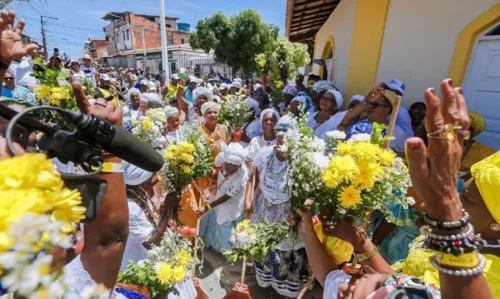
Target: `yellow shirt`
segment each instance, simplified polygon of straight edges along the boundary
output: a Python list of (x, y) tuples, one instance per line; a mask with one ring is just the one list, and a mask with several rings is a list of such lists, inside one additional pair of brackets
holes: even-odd
[(474, 142), (466, 154), (462, 159), (461, 164), (461, 171), (470, 171), (470, 168), (476, 163), (482, 160), (495, 153), (495, 151), (491, 148), (479, 142)]
[(180, 85), (174, 85), (171, 83), (169, 83), (168, 86), (167, 93), (168, 101), (169, 101), (174, 97), (176, 96), (178, 87)]

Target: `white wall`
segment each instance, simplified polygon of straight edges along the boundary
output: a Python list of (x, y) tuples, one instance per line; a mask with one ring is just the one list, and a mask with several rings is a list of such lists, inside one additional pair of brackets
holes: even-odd
[(423, 91), (429, 87), (439, 87), (440, 82), (448, 76), (448, 72), (458, 36), (462, 29), (484, 12), (500, 0), (390, 0), (381, 54), (377, 75), (377, 82), (394, 78), (398, 78), (406, 82), (406, 92), (403, 99), (403, 105), (408, 108), (412, 103), (423, 100)]
[[(313, 59), (317, 59), (321, 58), (325, 45), (328, 41), (330, 35), (333, 36), (335, 44), (334, 70), (332, 76), (334, 85), (342, 92), (344, 91), (348, 66), (349, 54), (351, 44), (356, 0), (342, 0), (339, 4), (329, 18), (317, 33), (316, 40), (315, 53)], [(319, 67), (315, 64), (313, 67), (313, 73), (319, 74)]]
[[(122, 26), (114, 29), (115, 34), (115, 40), (117, 40), (117, 44), (116, 42), (118, 52), (122, 51), (133, 50), (134, 34), (131, 24), (126, 24)], [(127, 30), (129, 30), (129, 38), (127, 41)], [(142, 49), (142, 42), (139, 46), (138, 44), (137, 47)], [(119, 34), (119, 40), (116, 39), (116, 34)], [(125, 37), (124, 39), (124, 35), (125, 33)]]

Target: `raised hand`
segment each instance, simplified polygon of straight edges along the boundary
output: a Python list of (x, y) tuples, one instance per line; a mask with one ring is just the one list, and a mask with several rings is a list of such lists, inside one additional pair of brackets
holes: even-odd
[(425, 91), (425, 98), (427, 106), (426, 129), (428, 133), (428, 148), (420, 138), (410, 138), (406, 144), (406, 150), (409, 161), (411, 179), (416, 192), (421, 196), (425, 203), (427, 212), (430, 217), (439, 221), (453, 221), (459, 219), (462, 215), (462, 207), (457, 190), (457, 175), (460, 165), (464, 139), (469, 137), (469, 117), (463, 93), (461, 88), (454, 88), (452, 80), (448, 79), (441, 82), (441, 93), (443, 97), (442, 103), (437, 96), (434, 89), (430, 88)]
[(116, 108), (112, 101), (107, 102), (106, 100), (102, 99), (97, 99), (94, 105), (90, 104), (86, 96), (80, 83), (74, 82), (72, 85), (74, 94), (78, 105), (81, 112), (88, 114), (97, 116), (103, 119), (116, 126), (122, 126), (123, 122), (123, 112), (121, 107)]
[(38, 47), (36, 44), (32, 44), (25, 46), (21, 43), (22, 36), (22, 32), (24, 28), (25, 22), (21, 19), (14, 27), (15, 12), (11, 11), (2, 11), (0, 19), (0, 61), (6, 64), (10, 64), (14, 60), (18, 60), (29, 54), (33, 56)]

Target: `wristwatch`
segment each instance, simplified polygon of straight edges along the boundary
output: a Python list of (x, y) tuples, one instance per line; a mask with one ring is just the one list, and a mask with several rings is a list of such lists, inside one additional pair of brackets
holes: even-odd
[(376, 255), (379, 251), (377, 247), (375, 245), (370, 251), (360, 254), (355, 254), (355, 256), (359, 263), (361, 263), (361, 262), (369, 259)]

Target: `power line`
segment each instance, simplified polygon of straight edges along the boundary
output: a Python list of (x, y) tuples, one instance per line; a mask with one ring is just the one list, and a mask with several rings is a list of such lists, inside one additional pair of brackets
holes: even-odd
[(65, 28), (68, 28), (78, 30), (88, 31), (103, 32), (103, 30), (90, 29), (86, 28), (82, 28), (69, 26), (56, 24), (47, 22), (46, 24), (49, 25), (53, 25)]
[(88, 37), (79, 36), (65, 33), (52, 31), (53, 30), (46, 30), (44, 31), (49, 32), (59, 35), (61, 35), (75, 37), (80, 38), (87, 39)]

